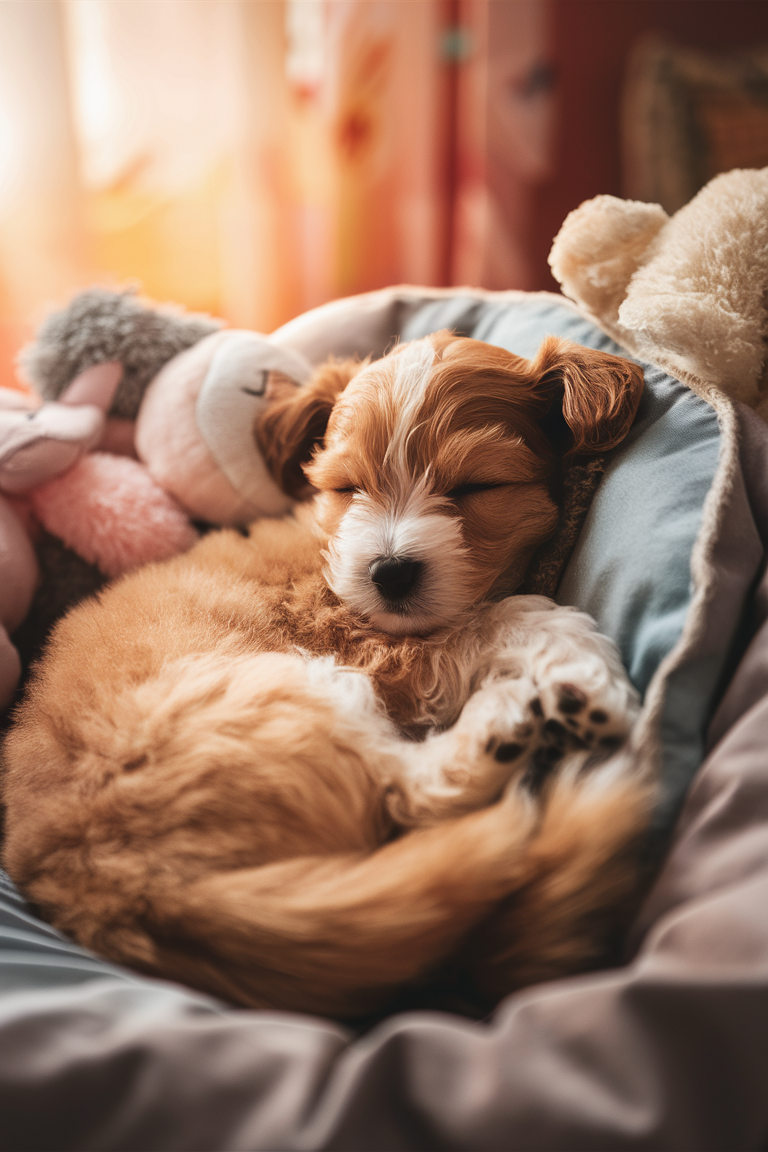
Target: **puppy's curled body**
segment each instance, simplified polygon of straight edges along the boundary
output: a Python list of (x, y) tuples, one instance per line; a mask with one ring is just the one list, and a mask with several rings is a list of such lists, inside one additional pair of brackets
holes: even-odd
[[(6, 866), (23, 891), (53, 923), (96, 952), (147, 972), (181, 980), (242, 1005), (294, 1009), (350, 1017), (380, 1010), (404, 988), (424, 981), (451, 957), (453, 975), (488, 1003), (515, 986), (591, 966), (615, 929), (617, 908), (636, 889), (636, 843), (646, 821), (653, 790), (622, 752), (607, 755), (628, 733), (638, 705), (614, 650), (584, 615), (537, 597), (468, 600), (422, 635), (382, 630), (336, 596), (324, 578), (323, 544), (334, 535), (307, 516), (256, 523), (246, 539), (230, 530), (211, 534), (186, 555), (125, 577), (58, 623), (5, 747)], [(543, 490), (537, 475), (531, 500), (542, 507)], [(471, 515), (482, 522), (482, 502), (473, 498)], [(324, 453), (337, 450), (329, 426)], [(321, 480), (322, 453), (312, 467)]]

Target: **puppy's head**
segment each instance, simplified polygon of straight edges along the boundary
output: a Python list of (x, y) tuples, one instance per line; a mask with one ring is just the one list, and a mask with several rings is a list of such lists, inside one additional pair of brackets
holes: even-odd
[(603, 451), (620, 443), (632, 423), (644, 383), (641, 369), (625, 360), (549, 337), (531, 362), (492, 345), (443, 332), (399, 347), (381, 360), (360, 365), (330, 365), (320, 369), (313, 381), (272, 414), (270, 428), (260, 430), (261, 445), (274, 472), (286, 478), (300, 465), (317, 491), (316, 514), (329, 539), (326, 580), (339, 597), (378, 628), (394, 634), (424, 634), (446, 624), (494, 591), (511, 592), (521, 581), (534, 550), (555, 531), (559, 512), (553, 495), (564, 458)]

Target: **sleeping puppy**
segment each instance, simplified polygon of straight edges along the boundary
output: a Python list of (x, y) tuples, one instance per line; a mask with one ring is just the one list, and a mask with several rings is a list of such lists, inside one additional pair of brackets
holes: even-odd
[(275, 400), (257, 431), (275, 476), (291, 491), (310, 480), (318, 495), (292, 518), (254, 523), (247, 538), (229, 530), (211, 534), (187, 554), (126, 576), (59, 622), (5, 745), (6, 868), (44, 917), (97, 953), (147, 972), (180, 980), (243, 1005), (355, 1016), (376, 1010), (446, 967), (485, 1004), (524, 983), (586, 968), (601, 956), (637, 878), (635, 848), (647, 820), (653, 791), (621, 746), (638, 706), (614, 648), (587, 616), (539, 597), (511, 596), (535, 550), (557, 526), (557, 480), (566, 458), (616, 446), (631, 426), (642, 389), (642, 370), (627, 361), (548, 337), (533, 362), (483, 343), (442, 333), (400, 347), (376, 363), (328, 363), (305, 389)]

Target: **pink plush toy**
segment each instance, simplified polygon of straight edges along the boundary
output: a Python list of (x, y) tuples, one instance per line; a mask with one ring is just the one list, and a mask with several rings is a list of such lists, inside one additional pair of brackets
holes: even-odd
[(71, 470), (31, 491), (27, 497), (32, 514), (48, 532), (109, 577), (118, 576), (142, 564), (167, 558), (188, 549), (198, 539), (198, 534), (181, 508), (155, 483), (141, 464), (127, 457), (100, 452), (85, 455)]
[(21, 393), (6, 393), (0, 400), (0, 491), (17, 496), (17, 507), (33, 530), (36, 522), (108, 576), (117, 576), (147, 561), (163, 559), (191, 547), (198, 535), (177, 503), (154, 482), (141, 464), (127, 457), (101, 452), (86, 453), (101, 441), (106, 427), (105, 416), (120, 378), (115, 366), (109, 364), (88, 369), (62, 394), (61, 401), (35, 406), (34, 398)]
[[(198, 537), (191, 518), (217, 525), (242, 526), (261, 515), (280, 515), (294, 504), (270, 476), (253, 435), (254, 424), (269, 402), (269, 383), (277, 373), (282, 387), (304, 384), (313, 370), (304, 357), (253, 332), (221, 330), (217, 322), (147, 305), (131, 294), (95, 289), (77, 296), (66, 309), (49, 317), (19, 360), (25, 378), (47, 402), (16, 392), (0, 397), (0, 491), (12, 496), (17, 515), (5, 504), (16, 531), (4, 550), (10, 564), (17, 544), (28, 599), (15, 592), (5, 628), (12, 631), (26, 611), (35, 581), (34, 556), (18, 520), (23, 519), (32, 537), (41, 527), (109, 578), (147, 562), (165, 559), (189, 548)], [(18, 677), (18, 658), (7, 640), (7, 683)]]
[[(198, 535), (179, 505), (152, 480), (144, 466), (129, 457), (89, 451), (105, 435), (105, 410), (111, 399), (108, 377), (92, 369), (90, 379), (76, 381), (61, 401), (39, 405), (33, 396), (14, 390), (0, 389), (0, 494), (0, 554), (0, 712), (10, 704), (21, 672), (21, 659), (9, 636), (24, 622), (41, 576), (32, 541), (41, 526), (107, 576), (116, 576), (147, 561), (162, 559), (191, 547)], [(112, 393), (118, 381), (112, 371)]]

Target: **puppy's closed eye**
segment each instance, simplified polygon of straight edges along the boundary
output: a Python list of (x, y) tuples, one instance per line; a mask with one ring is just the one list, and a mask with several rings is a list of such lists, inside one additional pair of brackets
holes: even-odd
[(499, 484), (491, 482), (469, 482), (458, 486), (448, 491), (447, 496), (451, 499), (456, 500), (460, 500), (467, 496), (477, 493), (491, 490), (503, 486)]

